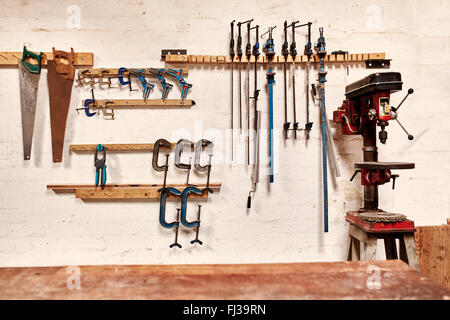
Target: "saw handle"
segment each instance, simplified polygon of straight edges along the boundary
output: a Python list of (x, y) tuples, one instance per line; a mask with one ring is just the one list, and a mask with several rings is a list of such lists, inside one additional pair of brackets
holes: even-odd
[[(33, 74), (40, 74), (41, 70), (41, 65), (42, 61), (43, 53), (37, 54), (26, 49), (26, 45), (23, 48), (23, 53), (22, 57), (21, 62), (27, 70), (28, 71)], [(37, 61), (37, 65), (31, 63), (26, 60), (30, 58), (34, 59)]]

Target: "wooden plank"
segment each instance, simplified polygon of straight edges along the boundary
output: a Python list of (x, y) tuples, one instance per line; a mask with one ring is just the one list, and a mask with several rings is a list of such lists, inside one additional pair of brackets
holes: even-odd
[(420, 268), (421, 272), (449, 289), (450, 289), (450, 225), (443, 225), (441, 226), (418, 226), (415, 235), (415, 239)]
[[(448, 299), (450, 292), (396, 259), (391, 261), (349, 262), (281, 263), (277, 264), (179, 265), (136, 265), (80, 266), (75, 275), (73, 267), (68, 266), (52, 267), (0, 268), (0, 299), (157, 299), (192, 300), (196, 299), (207, 300), (212, 299), (223, 300), (227, 299), (238, 300), (265, 300), (278, 299), (293, 300), (308, 299), (347, 300), (356, 299), (360, 300), (383, 299)], [(380, 288), (375, 290), (368, 286), (368, 279), (373, 273), (373, 267), (380, 273)], [(75, 276), (79, 275), (79, 288), (75, 287)]]
[[(107, 151), (109, 152), (132, 151), (153, 151), (154, 147), (154, 143), (142, 143), (138, 144), (102, 144)], [(74, 144), (69, 146), (69, 150), (73, 152), (93, 152), (97, 149), (97, 144)], [(176, 143), (171, 143), (171, 150), (176, 146)], [(163, 145), (161, 148), (166, 149)]]
[[(153, 185), (107, 185), (103, 188), (90, 185), (48, 185), (47, 188), (53, 190), (57, 193), (75, 193), (76, 197), (85, 200), (134, 200), (139, 199), (144, 200), (159, 199), (161, 194), (157, 191), (163, 186), (160, 184), (155, 184)], [(204, 194), (198, 195), (193, 193), (189, 195), (189, 198), (198, 198), (207, 199), (210, 192), (205, 192)], [(174, 187), (182, 192), (186, 187), (186, 185), (180, 184), (168, 184), (167, 187)], [(215, 192), (220, 191), (221, 183), (211, 183), (210, 188)], [(200, 189), (205, 188), (207, 184), (194, 185)], [(180, 198), (176, 196), (169, 195), (170, 198)]]
[[(111, 99), (105, 100), (95, 99), (96, 106), (90, 106), (91, 109), (100, 108), (98, 107), (116, 108), (120, 107), (124, 108), (131, 107), (186, 107), (188, 108), (195, 105), (195, 101), (190, 99), (146, 99), (148, 100), (140, 99)], [(82, 104), (83, 108), (86, 100), (82, 100)], [(107, 103), (105, 106), (105, 101)]]
[[(21, 59), (23, 54), (22, 52), (0, 52), (0, 67), (18, 67), (18, 60), (16, 59)], [(74, 67), (86, 67), (94, 65), (94, 57), (93, 53), (85, 52), (75, 52), (74, 57)], [(43, 58), (41, 62), (41, 66), (43, 67), (47, 66), (47, 60), (53, 60), (53, 52), (46, 52), (43, 54)]]
[[(87, 189), (91, 188), (93, 189), (98, 188), (93, 185), (79, 184), (61, 184), (59, 185), (47, 185), (47, 189), (52, 190), (56, 193), (66, 193), (64, 192), (74, 193), (76, 189)], [(106, 184), (105, 187), (112, 188), (112, 187), (119, 188), (129, 188), (133, 187), (140, 188), (161, 188), (163, 184)], [(210, 183), (210, 187), (213, 191), (220, 190), (221, 183)], [(166, 185), (176, 188), (181, 188), (187, 186), (184, 184), (170, 184)]]
[[(231, 56), (226, 56), (194, 55), (184, 55), (185, 58), (180, 58), (180, 55), (166, 55), (166, 63), (185, 63), (187, 60), (189, 63), (206, 64), (210, 64), (213, 60), (218, 62), (216, 64), (231, 64)], [(364, 62), (373, 59), (385, 59), (386, 55), (385, 53), (366, 53), (362, 54), (354, 54), (336, 55), (338, 56), (327, 54), (324, 59), (326, 63)], [(307, 63), (307, 56), (301, 55), (297, 55), (295, 60), (296, 64), (302, 64)], [(280, 64), (284, 63), (285, 58), (282, 56), (274, 56), (273, 61), (274, 64)], [(234, 57), (234, 63), (247, 63), (247, 57), (244, 54), (240, 62), (237, 56)], [(319, 62), (319, 58), (317, 54), (313, 54), (310, 59), (311, 62)], [(261, 56), (257, 63), (267, 63), (267, 56)], [(287, 62), (292, 62), (292, 56), (288, 55)], [(254, 57), (250, 56), (250, 62), (254, 62)]]
[[(87, 200), (128, 200), (137, 199), (160, 199), (161, 193), (157, 191), (162, 187), (148, 187), (144, 188), (134, 187), (123, 187), (119, 188), (111, 187), (106, 187), (104, 188), (77, 188), (75, 191), (76, 198)], [(189, 198), (200, 198), (207, 199), (209, 194), (210, 193), (206, 192), (200, 195), (193, 193), (189, 195)], [(180, 197), (169, 193), (167, 198), (175, 198), (180, 199)], [(206, 187), (206, 185), (199, 185), (198, 188), (201, 189)], [(186, 188), (182, 187), (184, 188), (179, 189), (181, 192)]]
[[(118, 68), (86, 68), (82, 69), (79, 69), (78, 73), (78, 77), (85, 78), (98, 78), (103, 75), (106, 79), (107, 77), (114, 78), (118, 78)], [(127, 68), (128, 70), (133, 69), (146, 69), (145, 74), (147, 76), (154, 76), (154, 74), (152, 74), (148, 69), (150, 68)], [(183, 68), (183, 76), (188, 76), (189, 74), (189, 69), (187, 68)], [(127, 76), (129, 75), (129, 71), (124, 71), (122, 75)], [(166, 72), (168, 68), (164, 68)], [(155, 68), (158, 69), (163, 69), (161, 68)]]

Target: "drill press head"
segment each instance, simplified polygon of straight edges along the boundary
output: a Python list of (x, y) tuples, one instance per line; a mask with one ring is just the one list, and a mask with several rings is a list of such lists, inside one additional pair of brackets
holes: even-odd
[[(346, 98), (343, 103), (333, 114), (333, 119), (335, 123), (340, 123), (343, 134), (351, 135), (362, 134), (365, 126), (375, 123), (381, 129), (378, 136), (381, 143), (385, 143), (388, 136), (385, 127), (389, 125), (389, 120), (397, 120), (398, 113), (397, 112), (398, 108), (391, 107), (390, 95), (402, 89), (402, 85), (401, 74), (397, 72), (387, 72), (383, 73), (374, 73), (358, 81), (346, 86), (345, 92)], [(408, 95), (412, 93), (413, 89), (408, 89)], [(408, 134), (408, 138), (412, 140), (412, 136)]]

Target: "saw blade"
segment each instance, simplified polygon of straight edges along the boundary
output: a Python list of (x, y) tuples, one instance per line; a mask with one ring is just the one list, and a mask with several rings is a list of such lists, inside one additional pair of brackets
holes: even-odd
[(56, 64), (54, 60), (50, 60), (47, 62), (48, 76), (48, 86), (49, 92), (50, 112), (53, 162), (62, 162), (62, 157), (66, 125), (73, 83), (74, 79), (63, 74), (58, 73), (56, 69)]
[(22, 65), (20, 58), (18, 63), (19, 73), (20, 92), (21, 106), (22, 128), (23, 146), (24, 160), (30, 160), (35, 118), (37, 96), (40, 74), (32, 74)]

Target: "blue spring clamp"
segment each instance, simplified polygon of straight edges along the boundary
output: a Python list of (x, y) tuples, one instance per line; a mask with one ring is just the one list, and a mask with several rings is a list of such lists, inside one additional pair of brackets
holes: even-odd
[(183, 76), (183, 69), (168, 69), (166, 73), (176, 78), (181, 87), (182, 92), (181, 95), (182, 99), (186, 98), (187, 95), (190, 89), (191, 87), (192, 89), (192, 84), (187, 83), (184, 79)]

